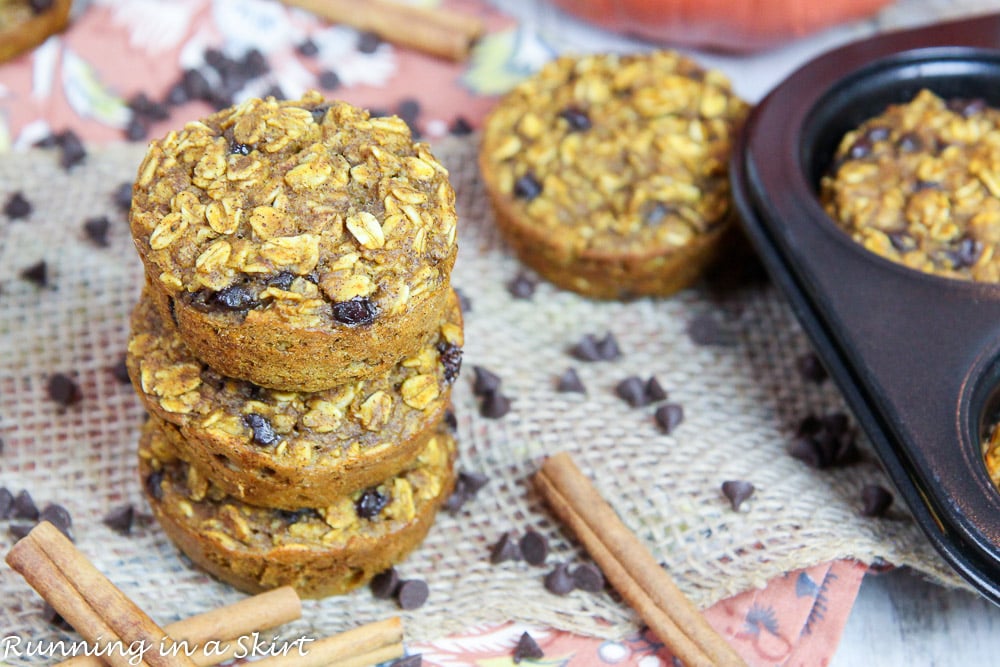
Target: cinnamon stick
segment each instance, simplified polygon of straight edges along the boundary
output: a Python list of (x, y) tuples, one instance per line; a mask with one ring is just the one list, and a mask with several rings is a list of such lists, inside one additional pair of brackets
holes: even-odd
[(461, 61), (467, 58), (474, 42), (483, 34), (484, 26), (478, 18), (459, 13), (401, 4), (385, 0), (366, 0), (362, 2), (355, 0), (283, 0), (285, 4), (303, 9), (332, 22), (346, 24), (360, 30), (374, 33), (384, 40), (436, 56), (455, 61)]
[[(177, 642), (186, 642), (194, 651), (190, 658), (197, 667), (206, 667), (229, 660), (240, 645), (233, 640), (255, 631), (267, 630), (299, 618), (301, 614), (301, 600), (293, 588), (287, 586), (246, 598), (233, 604), (190, 617), (163, 627), (165, 632)], [(104, 663), (95, 656), (81, 655), (58, 664), (57, 667), (101, 667)], [(207, 654), (200, 649), (206, 642), (214, 640), (224, 642), (227, 649)]]
[(574, 533), (603, 571), (608, 580), (649, 626), (687, 667), (742, 666), (746, 664), (715, 630), (659, 564), (647, 548), (622, 522), (586, 476), (582, 474), (568, 454), (564, 452), (549, 457), (534, 478), (535, 485), (557, 515)]
[[(6, 557), (9, 565), (24, 576), (30, 585), (89, 642), (106, 649), (102, 657), (114, 667), (195, 667), (182, 652), (175, 655), (169, 650), (171, 641), (164, 631), (95, 568), (57, 528), (48, 522), (41, 522), (25, 537), (16, 543)], [(141, 651), (141, 658), (129, 653), (130, 649)]]
[(400, 617), (392, 617), (383, 621), (367, 624), (333, 636), (305, 644), (300, 656), (298, 651), (283, 655), (277, 655), (254, 662), (254, 667), (324, 667), (335, 664), (339, 667), (350, 665), (369, 665), (400, 657), (404, 651), (402, 642), (403, 636), (402, 623)]

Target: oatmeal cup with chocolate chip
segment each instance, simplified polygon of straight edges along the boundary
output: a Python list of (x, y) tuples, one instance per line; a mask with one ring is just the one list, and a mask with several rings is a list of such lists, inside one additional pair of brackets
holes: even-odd
[(370, 487), (334, 499), (321, 508), (288, 510), (261, 508), (232, 498), (181, 457), (161, 428), (166, 425), (154, 416), (143, 427), (139, 451), (139, 471), (143, 492), (158, 522), (177, 547), (204, 571), (250, 594), (290, 584), (303, 597), (315, 598), (344, 593), (369, 581), (372, 577), (403, 560), (424, 539), (439, 508), (454, 488), (455, 440), (445, 429), (434, 432), (412, 463), (396, 475), (373, 483)]
[(838, 146), (831, 171), (822, 179), (820, 197), (827, 212), (840, 227), (867, 250), (912, 269), (949, 278), (985, 282), (1000, 282), (1000, 133), (1000, 109), (991, 108), (981, 99), (943, 99), (929, 90), (922, 90), (910, 102), (893, 105), (845, 135)]
[(219, 373), (276, 389), (321, 390), (385, 370), (416, 352), (434, 335), (450, 294), (450, 273), (457, 253), (455, 196), (446, 171), (424, 144), (414, 142), (406, 123), (397, 117), (371, 118), (367, 112), (341, 102), (327, 102), (313, 91), (297, 101), (250, 100), (197, 121), (152, 143), (137, 173), (130, 214), (131, 230), (161, 316), (174, 324), (193, 353)]
[(641, 295), (668, 295), (693, 283), (718, 253), (733, 220), (727, 166), (733, 139), (748, 110), (719, 72), (704, 70), (693, 61), (674, 52), (659, 51), (646, 54), (563, 57), (551, 62), (501, 100), (485, 122), (479, 156), (480, 166), (499, 227), (522, 261), (556, 285), (596, 298), (622, 298)]

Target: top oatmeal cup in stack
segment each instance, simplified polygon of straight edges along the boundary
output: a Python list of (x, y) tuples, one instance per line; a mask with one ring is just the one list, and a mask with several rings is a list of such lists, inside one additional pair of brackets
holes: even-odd
[(727, 166), (734, 136), (748, 111), (747, 105), (734, 94), (724, 76), (674, 52), (658, 51), (646, 54), (560, 57), (509, 93), (491, 113), (485, 123), (480, 150), (480, 167), (502, 232), (523, 262), (557, 285), (595, 298), (625, 298), (644, 295), (668, 295), (693, 283), (716, 256), (733, 221)]

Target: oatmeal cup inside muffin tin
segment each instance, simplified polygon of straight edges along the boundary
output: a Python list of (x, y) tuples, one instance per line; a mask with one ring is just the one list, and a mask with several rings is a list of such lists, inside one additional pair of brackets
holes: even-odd
[[(914, 226), (897, 229), (879, 205), (879, 188), (846, 187), (833, 193), (832, 175), (854, 157), (853, 168), (874, 179), (892, 179), (899, 196), (955, 205), (940, 183), (920, 182), (909, 195), (901, 190), (910, 166), (899, 167), (892, 156), (910, 147), (913, 137), (871, 120), (898, 104), (937, 104), (928, 98), (931, 93), (954, 111), (951, 121), (943, 114), (929, 114), (930, 122), (957, 122), (992, 107), (1000, 110), (1000, 14), (980, 18), (886, 35), (842, 47), (808, 63), (775, 88), (753, 111), (731, 165), (734, 195), (746, 231), (869, 436), (882, 463), (929, 539), (953, 567), (987, 597), (1000, 604), (1000, 494), (986, 467), (983, 448), (1000, 413), (1000, 287), (986, 269), (975, 276), (972, 268), (992, 250), (967, 230), (946, 228), (944, 218), (925, 247)], [(985, 129), (977, 162), (967, 173), (982, 173), (982, 185), (990, 180), (989, 142), (1000, 144), (1000, 129)], [(832, 201), (858, 219), (858, 211), (872, 214), (874, 226), (844, 229)], [(915, 133), (924, 141), (937, 135), (918, 128)], [(956, 152), (955, 146), (941, 145), (941, 151)], [(857, 202), (867, 195), (876, 203)]]

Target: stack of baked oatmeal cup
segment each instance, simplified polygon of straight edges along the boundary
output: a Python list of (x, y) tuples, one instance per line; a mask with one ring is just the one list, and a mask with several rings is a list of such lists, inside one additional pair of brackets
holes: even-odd
[(298, 101), (251, 100), (188, 125), (151, 144), (135, 181), (130, 223), (147, 282), (132, 317), (127, 363), (132, 382), (150, 415), (139, 440), (139, 467), (145, 495), (164, 530), (194, 564), (249, 593), (289, 584), (309, 598), (346, 592), (403, 559), (425, 537), (438, 508), (453, 490), (456, 444), (447, 426), (451, 387), (460, 369), (463, 334), (461, 312), (449, 280), (457, 249), (454, 193), (445, 170), (399, 118), (370, 118), (368, 112), (309, 93)]

